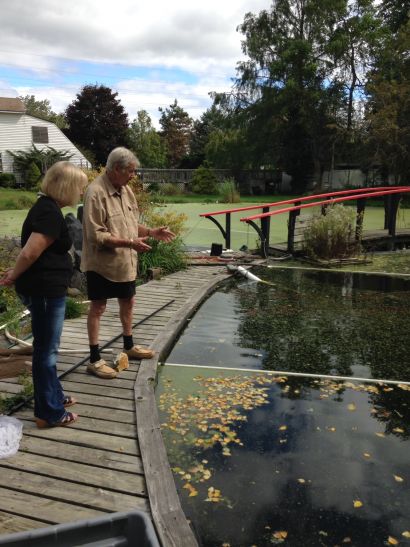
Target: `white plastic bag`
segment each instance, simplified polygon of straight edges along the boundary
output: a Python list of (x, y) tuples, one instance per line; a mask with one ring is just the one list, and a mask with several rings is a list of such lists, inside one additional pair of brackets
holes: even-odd
[(0, 415), (0, 459), (10, 457), (17, 453), (22, 435), (23, 423), (14, 417)]

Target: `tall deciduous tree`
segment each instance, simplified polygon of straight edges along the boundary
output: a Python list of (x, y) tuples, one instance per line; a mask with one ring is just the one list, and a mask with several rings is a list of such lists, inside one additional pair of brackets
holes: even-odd
[(235, 108), (246, 112), (248, 119), (248, 142), (256, 164), (263, 157), (265, 163), (282, 168), (291, 175), (294, 190), (303, 191), (314, 173), (320, 177), (322, 158), (329, 155), (327, 143), (321, 137), (326, 127), (332, 123), (341, 96), (339, 87), (332, 85), (330, 78), (333, 68), (331, 60), (326, 52), (326, 46), (341, 15), (346, 10), (346, 0), (330, 0), (325, 3), (320, 0), (277, 0), (270, 11), (264, 10), (257, 15), (248, 13), (239, 29), (244, 34), (243, 51), (249, 59), (238, 64), (238, 76), (234, 90)]
[(98, 165), (103, 165), (110, 151), (117, 146), (123, 146), (127, 144), (128, 128), (128, 117), (123, 107), (117, 97), (118, 93), (114, 93), (110, 88), (102, 85), (85, 85), (75, 99), (67, 108), (65, 114), (68, 125), (67, 134), (72, 141), (85, 149), (89, 149), (93, 153)]
[(395, 183), (408, 184), (410, 173), (410, 62), (408, 53), (410, 49), (410, 27), (409, 14), (401, 19), (402, 23), (399, 27), (396, 17), (385, 17), (385, 24), (390, 32), (390, 36), (384, 43), (384, 47), (378, 58), (367, 88), (369, 94), (367, 106), (368, 138), (369, 149), (374, 164), (381, 166), (383, 173), (393, 175)]
[(51, 107), (50, 101), (47, 99), (41, 100), (37, 100), (34, 95), (28, 95), (24, 96), (19, 97), (25, 105), (27, 114), (55, 123), (60, 129), (64, 128), (66, 124), (63, 114), (58, 114), (53, 111)]
[(152, 125), (151, 118), (145, 110), (140, 110), (130, 127), (129, 134), (129, 143), (130, 147), (136, 154), (141, 163), (142, 167), (155, 168), (166, 168), (166, 148), (158, 133)]
[(183, 108), (179, 106), (175, 98), (175, 102), (165, 109), (159, 108), (161, 115), (159, 122), (162, 130), (161, 135), (166, 145), (167, 151), (167, 160), (169, 167), (176, 168), (180, 166), (183, 159), (188, 155), (191, 137), (193, 121), (187, 112)]

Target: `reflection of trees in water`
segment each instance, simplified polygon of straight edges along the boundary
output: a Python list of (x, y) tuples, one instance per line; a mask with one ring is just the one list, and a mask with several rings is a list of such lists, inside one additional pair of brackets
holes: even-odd
[(395, 435), (403, 440), (410, 439), (410, 395), (409, 391), (397, 387), (393, 388), (390, 386), (386, 385), (383, 387), (379, 388), (379, 393), (371, 394), (370, 400), (373, 404), (374, 410), (371, 415), (385, 425), (385, 432)]
[(264, 350), (265, 354), (263, 364), (265, 369), (270, 369), (329, 374), (352, 375), (352, 367), (356, 365), (369, 367), (374, 378), (410, 379), (410, 371), (406, 359), (410, 352), (410, 338), (408, 334), (408, 307), (410, 302), (409, 293), (383, 293), (353, 288), (352, 276), (344, 274), (339, 278), (344, 283), (321, 285), (315, 275), (289, 271), (275, 273), (272, 281), (276, 284), (275, 288), (260, 284), (241, 286), (237, 289), (243, 317), (239, 332), (241, 346)]

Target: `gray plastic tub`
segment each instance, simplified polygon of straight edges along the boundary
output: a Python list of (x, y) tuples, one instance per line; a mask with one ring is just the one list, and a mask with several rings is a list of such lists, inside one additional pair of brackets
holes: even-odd
[(52, 526), (46, 528), (36, 529), (30, 531), (0, 536), (0, 545), (4, 545), (16, 547), (160, 547), (152, 522), (145, 513), (137, 510), (131, 512), (111, 513), (103, 517)]

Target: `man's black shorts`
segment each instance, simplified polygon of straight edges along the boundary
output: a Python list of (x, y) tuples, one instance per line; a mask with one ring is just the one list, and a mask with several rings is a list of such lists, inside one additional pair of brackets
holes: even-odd
[(135, 281), (125, 282), (113, 282), (93, 271), (86, 271), (88, 299), (91, 300), (104, 300), (110, 298), (114, 298), (127, 299), (132, 298), (135, 294)]

